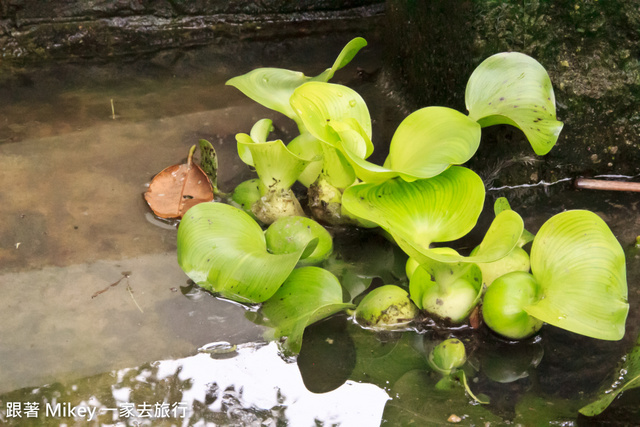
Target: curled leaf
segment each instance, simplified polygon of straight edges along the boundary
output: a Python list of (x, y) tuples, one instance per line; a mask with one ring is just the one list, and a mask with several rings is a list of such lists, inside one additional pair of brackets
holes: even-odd
[(605, 340), (618, 340), (624, 337), (626, 319), (629, 309), (627, 294), (625, 255), (619, 243), (605, 222), (593, 212), (582, 210), (571, 210), (555, 215), (542, 226), (536, 236), (531, 249), (531, 270), (540, 287), (543, 296), (536, 302), (524, 308), (528, 314), (550, 324), (582, 335)]
[(550, 79), (544, 67), (534, 59), (522, 53), (510, 52), (493, 55), (482, 62), (471, 75), (466, 88), (465, 99), (470, 118), (477, 121), (483, 127), (498, 124), (508, 124), (517, 127), (523, 131), (536, 154), (541, 155), (547, 154), (555, 144), (563, 126), (562, 122), (556, 120), (555, 97)]
[(157, 216), (163, 218), (181, 218), (187, 210), (193, 206), (203, 202), (209, 202), (213, 200), (214, 194), (212, 186), (207, 175), (198, 165), (193, 162), (193, 155), (196, 145), (191, 148), (186, 164), (174, 165), (164, 169), (154, 177), (144, 197), (150, 207)]
[(265, 301), (275, 293), (289, 275), (307, 248), (302, 247), (295, 251), (285, 254), (272, 254), (268, 252), (263, 231), (259, 225), (246, 213), (240, 209), (221, 203), (202, 203), (191, 208), (183, 218), (178, 230), (177, 243), (178, 263), (185, 273), (196, 283), (206, 289), (220, 294), (226, 298), (241, 302), (256, 303)]
[(264, 303), (261, 310), (267, 320), (266, 323), (274, 329), (266, 334), (268, 338), (275, 339), (282, 337), (287, 337), (287, 343), (290, 350), (295, 353), (299, 353), (302, 345), (302, 338), (304, 330), (307, 326), (341, 311), (353, 307), (353, 305), (342, 302), (342, 288), (337, 278), (329, 271), (316, 267), (302, 267), (293, 271), (273, 297)]

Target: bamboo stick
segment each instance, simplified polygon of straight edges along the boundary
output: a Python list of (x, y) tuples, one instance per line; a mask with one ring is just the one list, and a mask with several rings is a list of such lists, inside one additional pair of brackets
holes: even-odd
[(574, 183), (575, 187), (581, 189), (603, 190), (612, 191), (623, 191), (640, 192), (640, 183), (636, 182), (627, 182), (617, 181), (601, 180), (581, 178), (577, 178)]

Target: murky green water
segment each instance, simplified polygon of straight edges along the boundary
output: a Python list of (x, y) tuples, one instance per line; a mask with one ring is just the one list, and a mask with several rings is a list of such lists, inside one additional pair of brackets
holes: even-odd
[[(457, 330), (470, 352), (470, 389), (491, 399), (489, 406), (472, 404), (461, 388), (437, 393), (423, 354), (432, 340), (446, 337), (453, 331), (429, 328), (420, 332), (376, 333), (362, 329), (343, 315), (312, 326), (305, 333), (303, 351), (296, 361), (281, 355), (277, 344), (263, 341), (263, 329), (251, 321), (254, 313), (190, 287), (175, 258), (175, 230), (153, 220), (141, 195), (152, 175), (186, 157), (189, 147), (203, 137), (213, 142), (221, 160), (220, 185), (226, 190), (252, 174), (237, 158), (234, 134), (248, 131), (255, 120), (270, 116), (283, 136), (291, 130), (287, 121), (257, 106), (223, 83), (226, 79), (259, 66), (296, 67), (313, 74), (330, 65), (348, 36), (297, 40), (273, 47), (267, 44), (161, 54), (151, 60), (119, 64), (69, 64), (3, 73), (0, 83), (0, 290), (0, 420), (7, 425), (206, 425), (301, 426), (443, 425), (452, 414), (461, 417), (461, 424), (584, 425), (632, 425), (640, 419), (638, 390), (625, 393), (598, 421), (577, 416), (577, 411), (604, 384), (610, 383), (621, 358), (636, 340), (640, 326), (640, 256), (633, 246), (640, 229), (637, 195), (575, 191), (567, 185), (488, 192), (488, 198), (504, 194), (524, 217), (527, 229), (534, 231), (550, 216), (567, 208), (593, 209), (606, 220), (628, 253), (627, 267), (631, 309), (624, 341), (610, 343), (577, 336), (546, 326), (537, 338), (515, 345), (506, 344), (485, 331)], [(374, 275), (401, 282), (401, 256), (377, 236), (356, 234), (336, 241), (344, 249), (332, 265), (353, 291), (368, 285)], [(336, 78), (361, 92), (371, 107), (378, 144), (383, 145), (401, 117), (373, 79), (363, 79), (356, 66), (373, 75), (381, 67), (379, 46), (374, 44)], [(473, 247), (475, 234), (459, 245)]]

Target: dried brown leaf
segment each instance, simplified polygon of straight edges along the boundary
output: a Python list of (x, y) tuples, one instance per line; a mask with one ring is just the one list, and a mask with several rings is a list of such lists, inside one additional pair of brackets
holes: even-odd
[(148, 191), (144, 195), (145, 199), (155, 214), (162, 218), (181, 218), (188, 209), (199, 203), (212, 201), (214, 197), (214, 192), (208, 177), (204, 172), (192, 159), (195, 145), (190, 151), (187, 163), (167, 167), (155, 176), (150, 184)]

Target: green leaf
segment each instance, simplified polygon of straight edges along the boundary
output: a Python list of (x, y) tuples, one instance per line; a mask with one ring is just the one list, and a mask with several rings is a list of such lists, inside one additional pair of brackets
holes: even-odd
[(319, 75), (313, 78), (314, 81), (321, 81), (325, 82), (331, 79), (336, 71), (346, 66), (361, 49), (367, 45), (366, 39), (359, 37), (353, 39), (344, 47), (335, 61), (332, 67), (326, 70)]
[(459, 165), (469, 160), (478, 149), (481, 136), (481, 128), (477, 123), (458, 111), (444, 107), (426, 107), (411, 114), (400, 123), (391, 141), (389, 154), (383, 166), (396, 171), (406, 180), (412, 180), (436, 176), (452, 165)]
[(240, 153), (246, 150), (251, 153), (252, 161), (261, 182), (261, 194), (266, 194), (267, 190), (281, 189), (286, 190), (290, 188), (309, 164), (316, 159), (305, 159), (300, 157), (289, 150), (287, 148), (281, 140), (260, 143), (256, 143), (249, 135), (240, 132), (236, 137), (238, 145), (238, 152)]
[(354, 170), (350, 164), (339, 150), (327, 144), (322, 144), (323, 158), (323, 178), (332, 186), (338, 189), (342, 189), (346, 188), (355, 182), (356, 178)]
[(479, 146), (481, 129), (477, 123), (455, 110), (443, 107), (427, 107), (412, 113), (400, 124), (391, 141), (390, 152), (383, 167), (364, 160), (365, 157), (356, 152), (358, 148), (368, 144), (367, 135), (360, 131), (351, 123), (333, 121), (330, 126), (338, 135), (340, 139), (339, 147), (352, 165), (358, 178), (366, 182), (377, 183), (399, 176), (408, 181), (436, 176), (450, 166), (464, 163), (471, 158)]
[(542, 289), (542, 299), (524, 309), (531, 315), (550, 324), (582, 335), (605, 340), (619, 340), (624, 336), (625, 322), (629, 309), (627, 294), (625, 255), (619, 243), (604, 221), (594, 213), (581, 210), (565, 211), (556, 215), (543, 224), (533, 243), (531, 251), (531, 271)]
[(297, 117), (294, 111), (289, 104), (289, 99), (296, 88), (301, 85), (311, 80), (311, 78), (304, 75), (303, 73), (279, 68), (258, 68), (240, 76), (235, 77), (227, 81), (226, 84), (235, 87), (248, 97), (269, 109), (279, 112), (292, 119), (297, 121)]
[(379, 184), (360, 184), (349, 187), (343, 194), (343, 204), (348, 211), (356, 216), (378, 224), (395, 237), (397, 236), (417, 247), (427, 250), (432, 242), (442, 242), (454, 240), (467, 234), (474, 226), (482, 209), (485, 195), (484, 186), (480, 177), (471, 170), (461, 167), (452, 167), (441, 174), (433, 178), (409, 182), (395, 178)]
[(227, 85), (234, 86), (250, 98), (268, 108), (279, 112), (294, 120), (300, 125), (298, 119), (289, 102), (290, 97), (298, 86), (310, 81), (328, 81), (336, 71), (350, 62), (358, 51), (367, 44), (363, 38), (356, 38), (348, 43), (341, 52), (331, 68), (326, 70), (315, 78), (307, 77), (303, 73), (279, 68), (258, 68), (240, 76), (235, 77), (227, 81)]
[(251, 209), (253, 204), (261, 198), (260, 187), (260, 181), (257, 179), (249, 179), (237, 185), (232, 194), (231, 200), (231, 204), (241, 209), (247, 213), (254, 219), (256, 218)]
[(275, 255), (267, 251), (264, 234), (261, 228), (248, 214), (237, 208), (222, 203), (202, 203), (190, 208), (183, 217), (178, 230), (177, 245), (178, 263), (185, 273), (197, 284), (210, 291), (218, 293), (226, 298), (245, 303), (258, 303), (269, 299), (278, 289), (292, 271), (305, 249), (303, 248), (294, 253)]
[[(332, 122), (346, 122), (350, 123), (357, 122), (361, 131), (371, 140), (371, 118), (366, 103), (359, 94), (352, 89), (341, 85), (319, 82), (310, 82), (298, 87), (291, 96), (290, 103), (307, 130), (318, 139), (330, 145), (335, 146), (340, 138), (331, 126)], [(372, 145), (358, 147), (363, 157), (368, 156), (373, 149)]]
[(451, 338), (441, 342), (431, 350), (428, 356), (429, 365), (436, 371), (444, 375), (448, 375), (458, 368), (462, 367), (466, 363), (467, 357), (464, 344), (458, 338)]
[(411, 239), (399, 234), (394, 234), (394, 237), (401, 248), (410, 256), (414, 258), (420, 263), (426, 263), (435, 260), (445, 263), (455, 263), (459, 262), (468, 263), (489, 263), (503, 258), (509, 254), (517, 245), (519, 236), (521, 236), (523, 228), (523, 222), (521, 217), (514, 211), (503, 211), (495, 218), (480, 245), (467, 257), (451, 253), (446, 253), (431, 249), (421, 246), (419, 240)]
[(267, 319), (267, 324), (274, 329), (268, 333), (268, 338), (275, 339), (286, 336), (289, 349), (295, 353), (299, 353), (302, 345), (302, 338), (305, 327), (315, 322), (348, 308), (353, 308), (352, 304), (342, 303), (342, 289), (339, 282), (335, 276), (326, 270), (316, 267), (303, 267), (293, 271), (280, 288), (270, 299), (263, 304), (261, 311)]
[(613, 384), (600, 392), (598, 399), (580, 409), (579, 412), (587, 416), (594, 416), (599, 414), (605, 410), (619, 394), (627, 390), (640, 387), (640, 335), (637, 341), (630, 353), (625, 356), (618, 372), (615, 373)]
[[(262, 119), (255, 123), (250, 132), (250, 140), (254, 143), (263, 143), (267, 142), (268, 134), (273, 130), (272, 121), (269, 119)], [(249, 144), (237, 144), (238, 155), (245, 164), (255, 167)], [(245, 134), (241, 134), (243, 140), (249, 142), (249, 139), (246, 138)], [(237, 135), (236, 138), (238, 140)]]
[(465, 95), (466, 106), (469, 111), (469, 117), (484, 127), (496, 124), (510, 124), (522, 130), (532, 146), (536, 154), (541, 155), (548, 153), (555, 144), (564, 123), (556, 121), (555, 97), (550, 79), (544, 67), (534, 59), (522, 53), (509, 52), (494, 55), (488, 58), (479, 65), (472, 74), (468, 82)]
[(305, 159), (314, 159), (299, 176), (298, 179), (305, 187), (308, 187), (314, 183), (322, 171), (323, 165), (322, 157), (323, 151), (323, 143), (309, 133), (305, 131), (292, 140), (287, 146), (288, 149), (299, 157)]
[[(505, 210), (511, 210), (511, 207), (508, 201), (505, 197), (498, 197), (494, 203), (494, 210), (496, 217), (500, 213)], [(528, 243), (534, 241), (535, 235), (524, 229), (518, 243), (518, 247), (522, 247)]]

